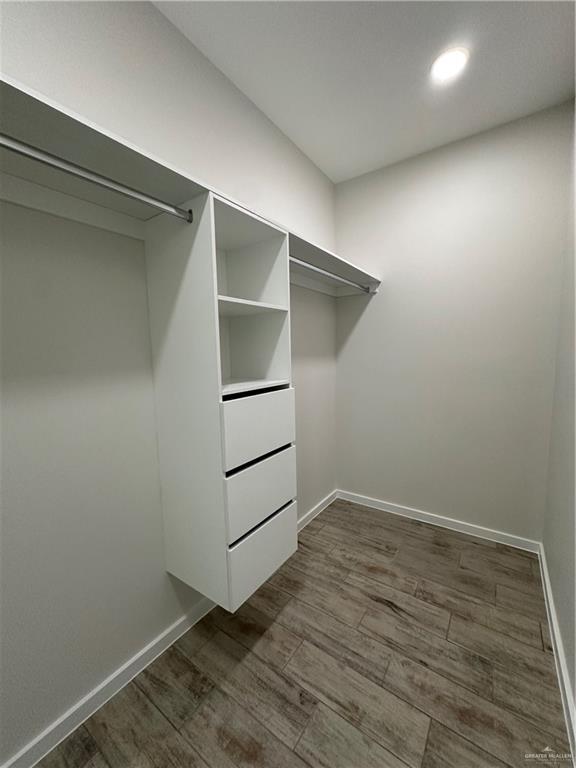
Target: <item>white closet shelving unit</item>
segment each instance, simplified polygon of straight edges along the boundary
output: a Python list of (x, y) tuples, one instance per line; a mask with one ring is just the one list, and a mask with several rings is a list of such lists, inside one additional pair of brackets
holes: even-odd
[[(376, 291), (380, 281), (351, 264), (235, 204), (175, 168), (163, 164), (113, 136), (8, 82), (0, 82), (0, 172), (2, 197), (33, 208), (43, 197), (34, 191), (45, 187), (100, 206), (101, 219), (113, 228), (118, 226), (145, 241), (167, 570), (220, 605), (234, 612), (297, 548), (294, 392), (291, 381), (289, 280), (336, 296)], [(120, 212), (122, 223), (112, 219)]]
[(190, 225), (162, 215), (147, 223), (146, 246), (167, 567), (170, 572), (233, 612), (297, 549), (294, 392), (291, 387), (287, 234), (208, 191), (189, 202), (195, 221)]

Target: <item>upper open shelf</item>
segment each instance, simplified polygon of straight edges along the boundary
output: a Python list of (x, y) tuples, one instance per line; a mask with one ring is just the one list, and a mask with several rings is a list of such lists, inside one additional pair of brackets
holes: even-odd
[[(173, 206), (182, 206), (197, 195), (213, 190), (175, 167), (160, 161), (101, 128), (5, 80), (0, 80), (0, 134), (134, 190)], [(249, 213), (222, 197), (215, 196), (215, 211), (219, 293), (229, 297), (287, 307), (289, 298), (279, 286), (284, 282), (279, 276), (285, 264), (278, 256), (284, 246), (286, 233), (284, 229)], [(98, 186), (88, 180), (0, 147), (0, 172), (17, 177), (140, 220), (146, 220), (158, 215), (158, 210), (147, 203)], [(322, 271), (313, 271), (291, 261), (290, 278), (293, 283), (336, 296), (377, 291), (380, 281), (352, 264), (296, 235), (290, 234), (290, 256)]]
[(220, 308), (233, 313), (289, 308), (287, 252), (287, 234), (245, 211), (215, 197), (214, 204), (215, 236), (216, 244), (218, 293), (229, 300), (228, 305)]
[[(0, 80), (0, 133), (136, 190), (174, 205), (179, 205), (206, 191), (206, 187), (151, 158), (91, 125), (85, 123), (5, 82)], [(6, 173), (125, 214), (137, 219), (146, 220), (158, 214), (157, 210), (144, 203), (98, 186), (88, 181), (2, 148), (0, 152), (0, 170)]]
[(381, 282), (380, 279), (364, 271), (333, 253), (301, 238), (293, 234), (289, 234), (290, 279), (293, 284), (319, 291), (336, 297), (358, 294), (372, 294), (377, 292)]

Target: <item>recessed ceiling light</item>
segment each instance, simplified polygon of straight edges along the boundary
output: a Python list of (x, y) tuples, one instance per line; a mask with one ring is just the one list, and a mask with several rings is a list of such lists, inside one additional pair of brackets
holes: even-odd
[(431, 76), (434, 82), (440, 84), (444, 84), (453, 80), (461, 74), (465, 68), (467, 64), (469, 56), (469, 52), (466, 48), (460, 47), (455, 47), (445, 51), (436, 58), (431, 68)]

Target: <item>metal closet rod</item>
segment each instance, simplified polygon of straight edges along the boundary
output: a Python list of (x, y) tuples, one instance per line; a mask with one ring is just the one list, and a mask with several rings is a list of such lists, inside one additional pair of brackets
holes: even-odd
[(346, 285), (352, 286), (360, 290), (365, 293), (370, 293), (372, 292), (370, 287), (361, 284), (342, 277), (333, 273), (303, 261), (290, 255), (290, 262), (309, 270), (322, 275)]
[(0, 146), (6, 149), (71, 175), (81, 178), (104, 188), (153, 207), (161, 211), (178, 217), (190, 223), (194, 220), (192, 210), (186, 210), (157, 199), (139, 191), (118, 183), (113, 180), (39, 149), (0, 133)]

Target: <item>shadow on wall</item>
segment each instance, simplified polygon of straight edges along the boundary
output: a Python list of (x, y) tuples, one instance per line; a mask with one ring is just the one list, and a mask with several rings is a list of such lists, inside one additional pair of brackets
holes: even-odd
[(378, 294), (367, 295), (367, 294), (342, 297), (338, 298), (337, 326), (336, 347), (337, 354), (339, 354), (352, 335), (354, 330), (360, 319), (369, 310), (370, 305), (382, 298), (384, 288), (381, 286)]

